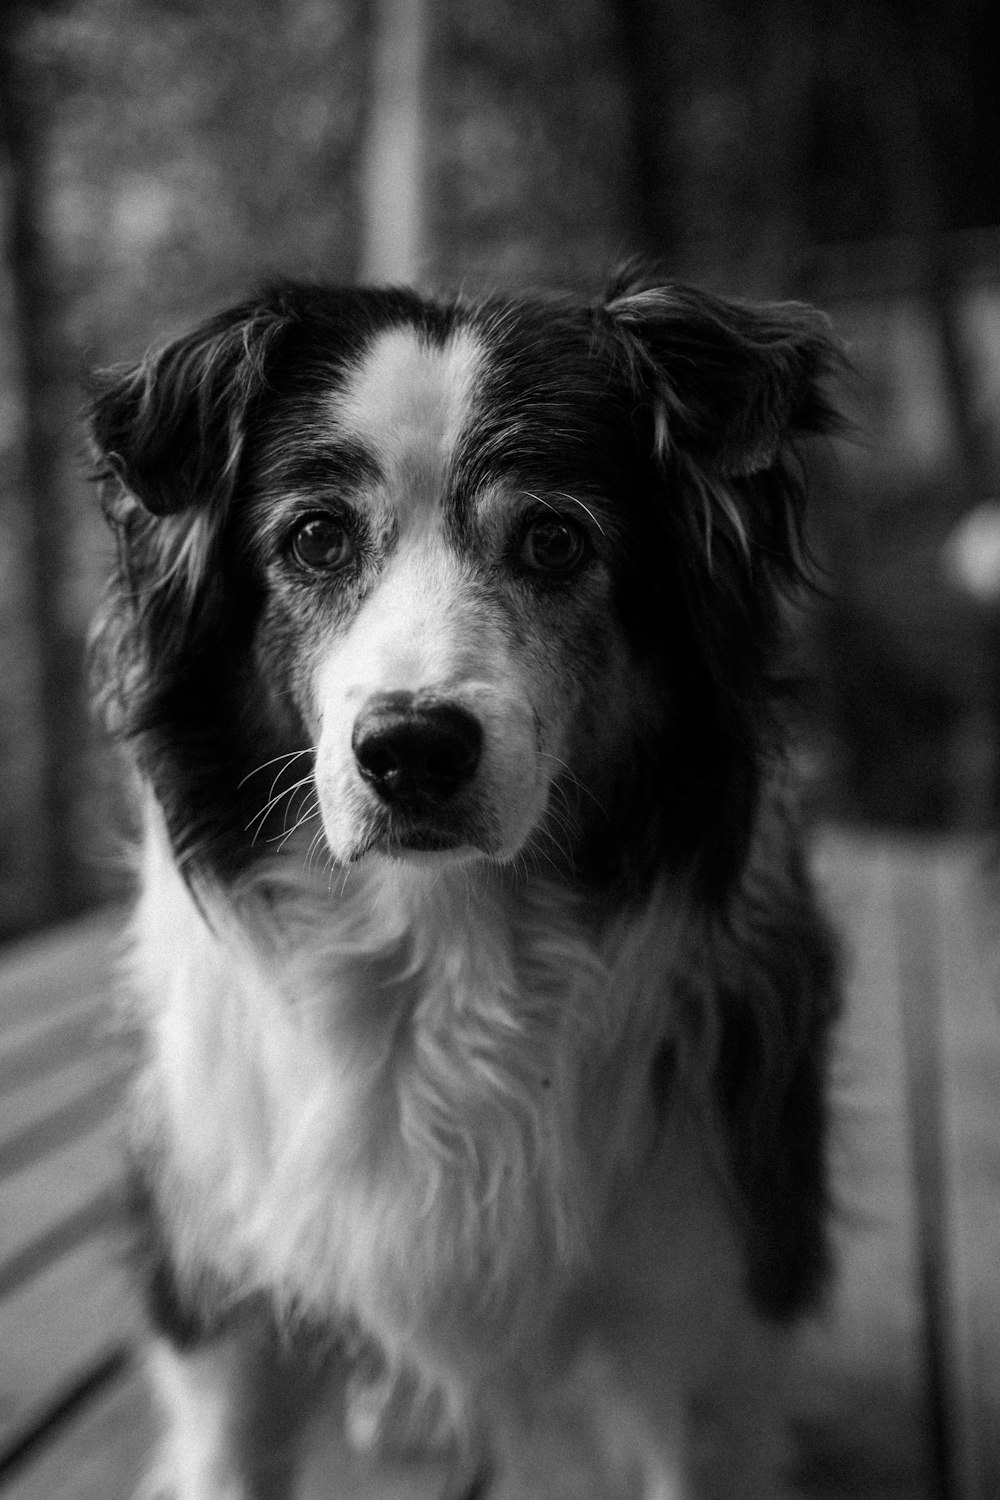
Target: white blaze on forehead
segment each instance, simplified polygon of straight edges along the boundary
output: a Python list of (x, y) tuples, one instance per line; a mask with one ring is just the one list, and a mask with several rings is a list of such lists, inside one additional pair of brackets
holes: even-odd
[(337, 429), (372, 449), (392, 481), (401, 478), (435, 489), (437, 497), (459, 438), (471, 414), (477, 379), (482, 363), (482, 347), (468, 330), (458, 330), (442, 345), (431, 344), (412, 327), (400, 327), (379, 334), (336, 399)]

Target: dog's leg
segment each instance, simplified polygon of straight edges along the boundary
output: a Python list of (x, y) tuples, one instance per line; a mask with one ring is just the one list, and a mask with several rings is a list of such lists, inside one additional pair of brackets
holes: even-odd
[(742, 1324), (734, 1325), (734, 1337), (722, 1371), (696, 1401), (698, 1494), (726, 1500), (787, 1500), (792, 1451), (788, 1418), (798, 1346), (794, 1331), (757, 1320), (748, 1314)]
[(683, 1356), (675, 1362), (637, 1338), (629, 1352), (618, 1351), (612, 1360), (599, 1350), (590, 1365), (591, 1403), (607, 1454), (626, 1456), (629, 1450), (641, 1456), (641, 1500), (783, 1500), (790, 1457), (787, 1426), (789, 1364), (794, 1350), (790, 1333), (761, 1323), (749, 1314), (733, 1321), (733, 1336), (716, 1354), (709, 1369), (692, 1369)]
[(669, 1381), (658, 1390), (655, 1417), (635, 1402), (611, 1356), (594, 1342), (587, 1341), (560, 1376), (536, 1383), (526, 1371), (518, 1384), (511, 1383), (504, 1394), (493, 1391), (494, 1472), (483, 1493), (486, 1500), (696, 1500), (696, 1493), (686, 1480), (681, 1390)]
[(637, 1337), (627, 1350), (611, 1350), (588, 1342), (554, 1390), (537, 1392), (521, 1409), (512, 1401), (501, 1416), (502, 1443), (496, 1477), (486, 1491), (489, 1500), (693, 1500), (782, 1500), (788, 1494), (783, 1477), (788, 1456), (784, 1439), (784, 1384), (780, 1374), (788, 1340), (783, 1334), (751, 1326), (747, 1318), (747, 1344), (735, 1343), (724, 1368), (712, 1379), (703, 1372), (692, 1386), (683, 1373), (684, 1361), (665, 1358), (663, 1348), (649, 1348)]
[(167, 1423), (158, 1461), (141, 1500), (285, 1500), (292, 1492), (299, 1436), (313, 1406), (320, 1379), (318, 1364), (282, 1343), (272, 1328), (239, 1320), (222, 1333), (184, 1348), (161, 1337), (152, 1351), (150, 1363), (155, 1387)]
[(218, 1275), (204, 1268), (179, 1275), (171, 1240), (155, 1194), (156, 1182), (142, 1161), (133, 1161), (129, 1178), (129, 1201), (134, 1232), (134, 1270), (143, 1288), (148, 1320), (153, 1331), (148, 1362), (153, 1390), (164, 1426), (157, 1460), (135, 1500), (283, 1500), (291, 1494), (300, 1435), (341, 1352), (329, 1332), (281, 1331), (265, 1298), (239, 1301)]

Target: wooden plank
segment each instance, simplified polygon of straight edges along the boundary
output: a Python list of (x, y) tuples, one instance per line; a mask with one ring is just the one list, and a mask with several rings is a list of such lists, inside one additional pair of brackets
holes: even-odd
[(92, 1050), (106, 1051), (124, 1044), (109, 1030), (110, 1000), (102, 996), (76, 1002), (70, 1011), (33, 1017), (16, 1022), (7, 1022), (0, 1011), (0, 1091), (23, 1087), (48, 1072)]
[(24, 1252), (41, 1237), (54, 1233), (63, 1222), (87, 1209), (94, 1199), (120, 1190), (123, 1174), (123, 1162), (119, 1144), (119, 1124), (113, 1116), (104, 1119), (95, 1128), (76, 1138), (31, 1168), (8, 1177), (0, 1185), (0, 1283), (4, 1278), (4, 1267), (13, 1258)]
[(373, 282), (411, 283), (422, 274), (426, 248), (425, 140), (426, 74), (431, 8), (424, 0), (377, 0), (372, 8), (371, 73), (367, 129), (361, 144), (360, 178), (360, 278)]
[(18, 1436), (30, 1430), (52, 1399), (53, 1392), (67, 1388), (121, 1344), (139, 1341), (143, 1318), (132, 1279), (122, 1260), (121, 1245), (104, 1236), (91, 1239), (60, 1259), (0, 1303), (0, 1340), (4, 1349), (0, 1370), (0, 1453), (8, 1451)]
[(944, 1082), (944, 1159), (948, 1281), (946, 1286), (949, 1392), (957, 1495), (963, 1500), (991, 1500), (1000, 1493), (1000, 1013), (1000, 952), (987, 941), (986, 927), (975, 917), (987, 896), (974, 862), (960, 849), (936, 861), (934, 871), (941, 908), (940, 961), (946, 1004), (941, 1015)]
[(135, 1376), (116, 1383), (111, 1390), (90, 1404), (68, 1429), (24, 1464), (3, 1489), (4, 1500), (133, 1500), (139, 1480), (146, 1470), (156, 1428), (147, 1392), (141, 1379)]
[(900, 1005), (900, 973), (895, 941), (894, 859), (866, 837), (830, 833), (817, 848), (816, 869), (832, 915), (844, 937), (848, 999), (836, 1065), (838, 1120), (833, 1143), (834, 1192), (838, 1211), (839, 1278), (831, 1308), (809, 1343), (809, 1372), (799, 1414), (807, 1442), (801, 1487), (809, 1495), (829, 1497), (872, 1495), (924, 1500), (931, 1495), (931, 1474), (926, 1442), (926, 1403), (921, 1351), (922, 1316), (913, 1243), (915, 1207), (911, 1174)]
[(0, 1093), (0, 1179), (27, 1166), (96, 1125), (113, 1111), (120, 1100), (126, 1075), (115, 1057), (90, 1048), (83, 1055), (19, 1088), (8, 1089)]
[(42, 936), (21, 942), (4, 950), (0, 959), (0, 1031), (19, 1023), (96, 1002), (106, 1002), (115, 991), (122, 918), (118, 911), (103, 912)]
[(941, 972), (942, 913), (934, 873), (939, 847), (912, 840), (897, 843), (893, 857), (896, 868), (894, 898), (901, 983), (901, 1006), (907, 1082), (906, 1105), (910, 1129), (912, 1165), (916, 1204), (914, 1240), (923, 1306), (922, 1336), (927, 1384), (927, 1429), (936, 1493), (944, 1500), (958, 1500), (948, 1348), (950, 1336), (946, 1288), (948, 1276), (944, 1142), (945, 1094), (941, 1016), (946, 1003)]
[(0, 1264), (0, 1299), (12, 1296), (23, 1286), (46, 1271), (48, 1267), (96, 1235), (123, 1232), (127, 1226), (127, 1218), (124, 1185), (116, 1181), (111, 1187), (99, 1192), (69, 1213), (59, 1218)]

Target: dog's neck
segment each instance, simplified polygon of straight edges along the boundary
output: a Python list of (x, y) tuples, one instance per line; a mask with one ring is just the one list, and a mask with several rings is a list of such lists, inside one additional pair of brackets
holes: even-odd
[(329, 1005), (328, 1022), (341, 1039), (355, 1031), (383, 1055), (388, 1043), (384, 1027), (397, 1027), (408, 1036), (445, 1044), (469, 1027), (481, 1030), (479, 1042), (463, 1037), (470, 1068), (480, 1046), (490, 1051), (510, 1040), (534, 1037), (540, 1058), (558, 1045), (555, 1034), (606, 1023), (598, 997), (607, 993), (617, 945), (604, 915), (593, 901), (558, 882), (485, 864), (447, 865), (393, 861), (375, 856), (330, 877), (313, 879), (297, 861), (259, 873), (235, 902), (242, 930), (269, 949), (277, 982), (291, 1006)]

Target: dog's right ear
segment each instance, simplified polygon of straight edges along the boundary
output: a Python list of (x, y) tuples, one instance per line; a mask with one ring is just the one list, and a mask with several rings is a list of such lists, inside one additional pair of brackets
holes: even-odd
[(116, 484), (151, 513), (160, 517), (207, 507), (217, 514), (226, 508), (238, 472), (248, 411), (263, 383), (264, 359), (284, 319), (259, 303), (248, 303), (212, 318), (188, 334), (147, 355), (137, 366), (103, 372), (95, 376), (90, 421), (98, 478)]
[[(236, 578), (223, 564), (221, 545), (253, 409), (265, 387), (276, 339), (291, 317), (278, 296), (225, 311), (131, 367), (101, 374), (94, 381), (90, 420), (95, 476), (102, 483), (105, 511), (118, 543), (117, 567), (91, 636), (91, 659), (98, 709), (114, 737), (132, 742), (139, 764), (157, 791), (176, 848), (215, 851), (234, 843), (235, 812), (222, 829), (182, 829), (182, 778), (195, 776), (202, 790), (199, 805), (226, 807), (229, 748), (215, 735), (220, 703), (244, 688), (234, 683), (226, 651), (235, 641), (246, 617)], [(221, 779), (210, 797), (201, 785), (212, 773)]]

